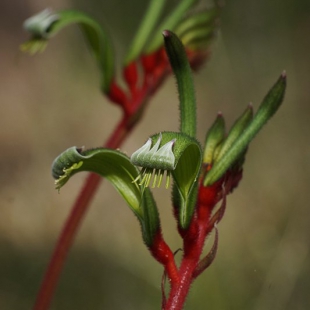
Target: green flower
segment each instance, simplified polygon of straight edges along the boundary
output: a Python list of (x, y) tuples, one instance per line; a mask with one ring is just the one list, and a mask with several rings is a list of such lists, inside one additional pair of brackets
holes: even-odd
[(55, 13), (50, 9), (46, 9), (36, 15), (25, 20), (24, 25), (23, 23), (24, 28), (34, 36), (38, 38), (48, 39), (52, 34), (50, 31), (53, 24), (60, 19), (60, 15), (59, 15)]
[[(227, 192), (233, 189), (240, 180), (240, 173), (249, 143), (263, 126), (274, 114), (282, 102), (286, 85), (286, 75), (283, 73), (264, 99), (257, 112), (253, 115), (252, 105), (248, 106), (245, 111), (236, 121), (228, 133), (226, 134), (224, 117), (220, 113), (207, 133), (203, 150), (195, 137), (196, 133), (196, 106), (195, 95), (191, 72), (183, 45), (176, 35), (169, 31), (164, 31), (165, 46), (174, 73), (176, 77), (180, 101), (180, 132), (164, 132), (151, 136), (142, 147), (132, 154), (131, 159), (118, 151), (100, 148), (84, 151), (75, 147), (67, 150), (56, 159), (53, 165), (53, 175), (56, 179), (56, 188), (63, 186), (71, 176), (80, 171), (92, 171), (108, 179), (114, 186), (140, 221), (144, 241), (150, 247), (154, 236), (160, 225), (157, 207), (149, 188), (150, 183), (153, 187), (161, 185), (164, 174), (166, 174), (166, 188), (169, 187), (170, 178), (173, 179), (172, 199), (179, 226), (183, 231), (187, 229), (195, 212), (198, 197), (207, 189), (220, 180), (223, 188), (228, 187)], [(137, 167), (141, 167), (141, 171)]]

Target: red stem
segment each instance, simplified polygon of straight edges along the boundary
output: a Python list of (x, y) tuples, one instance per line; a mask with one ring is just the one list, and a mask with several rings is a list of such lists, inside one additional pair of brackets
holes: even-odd
[(202, 251), (207, 234), (210, 232), (207, 226), (208, 219), (205, 221), (199, 220), (198, 226), (199, 230), (196, 241), (192, 245), (184, 255), (179, 271), (179, 282), (172, 282), (169, 297), (165, 306), (164, 310), (179, 310), (183, 309), (184, 304), (189, 291), (191, 285), (194, 279), (193, 275), (199, 262)]
[(163, 310), (182, 310), (191, 285), (195, 278), (194, 275), (200, 259), (203, 249), (206, 237), (213, 229), (209, 224), (210, 216), (211, 212), (218, 200), (217, 195), (220, 188), (220, 184), (216, 184), (210, 187), (201, 188), (200, 193), (204, 192), (203, 194), (198, 196), (197, 207), (196, 213), (188, 229), (184, 234), (182, 232), (184, 243), (184, 254), (179, 271), (179, 281), (171, 283), (171, 288), (168, 300)]
[(193, 275), (196, 268), (198, 264), (203, 248), (206, 236), (208, 232), (207, 226), (208, 220), (207, 216), (206, 220), (200, 219), (197, 221), (198, 229), (197, 239), (189, 245), (187, 243), (187, 250), (184, 254), (181, 265), (179, 271), (179, 281), (175, 283), (172, 283), (169, 298), (164, 309), (167, 310), (179, 310), (183, 309), (183, 306), (193, 280)]

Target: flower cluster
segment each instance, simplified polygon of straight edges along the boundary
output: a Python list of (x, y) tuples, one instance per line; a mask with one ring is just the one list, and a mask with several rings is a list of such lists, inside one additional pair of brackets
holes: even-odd
[[(183, 305), (191, 284), (214, 260), (218, 244), (218, 232), (217, 225), (223, 217), (226, 205), (226, 197), (239, 183), (242, 177), (243, 165), (250, 142), (277, 110), (282, 102), (286, 85), (286, 73), (282, 74), (263, 100), (255, 114), (250, 104), (227, 132), (224, 117), (220, 112), (207, 132), (203, 147), (196, 139), (196, 107), (195, 92), (191, 72), (199, 67), (208, 55), (208, 45), (215, 32), (219, 10), (218, 6), (208, 10), (188, 12), (196, 4), (195, 0), (181, 1), (177, 9), (164, 20), (163, 24), (158, 24), (159, 29), (173, 29), (163, 31), (164, 40), (150, 34), (158, 32), (156, 25), (165, 1), (155, 0), (151, 4), (140, 29), (135, 38), (124, 61), (123, 76), (128, 89), (121, 88), (118, 83), (115, 68), (114, 52), (109, 37), (101, 26), (91, 18), (83, 13), (75, 11), (63, 11), (55, 13), (50, 10), (46, 10), (27, 20), (24, 25), (33, 37), (21, 47), (32, 54), (46, 48), (47, 41), (64, 27), (76, 22), (81, 28), (98, 63), (102, 76), (101, 88), (105, 96), (122, 108), (124, 116), (118, 131), (111, 138), (111, 143), (107, 146), (115, 146), (122, 141), (124, 132), (129, 132), (141, 116), (148, 98), (155, 92), (169, 73), (173, 72), (176, 78), (179, 96), (180, 127), (178, 132), (161, 132), (150, 137), (142, 147), (132, 154), (131, 158), (119, 151), (109, 148), (98, 148), (87, 150), (74, 147), (70, 148), (57, 157), (53, 163), (52, 170), (58, 190), (75, 174), (82, 171), (94, 172), (111, 182), (138, 219), (141, 226), (143, 240), (155, 259), (163, 265), (171, 287), (168, 300), (162, 286), (163, 300), (162, 309), (182, 309)], [(179, 268), (175, 261), (173, 252), (163, 239), (158, 209), (150, 188), (159, 187), (166, 173), (165, 187), (168, 189), (172, 178), (172, 203), (179, 234), (183, 242), (183, 258)], [(215, 229), (214, 245), (205, 257), (201, 257), (205, 239)], [(219, 201), (221, 206), (214, 211)], [(118, 142), (113, 144), (116, 136)]]
[[(75, 147), (68, 150), (54, 161), (53, 170), (64, 172), (57, 181), (58, 188), (60, 180), (63, 184), (75, 173), (81, 171), (93, 171), (109, 179), (127, 202), (140, 221), (144, 241), (154, 257), (165, 266), (165, 271), (171, 282), (170, 298), (165, 305), (166, 309), (170, 309), (173, 300), (172, 296), (188, 290), (190, 283), (212, 263), (216, 253), (218, 238), (216, 224), (220, 222), (224, 214), (226, 203), (226, 195), (231, 192), (238, 184), (242, 176), (243, 164), (249, 143), (263, 126), (273, 115), (279, 107), (283, 99), (286, 82), (286, 76), (284, 72), (265, 97), (254, 115), (252, 105), (248, 106), (227, 133), (223, 116), (220, 112), (215, 121), (208, 131), (203, 149), (195, 138), (196, 124), (194, 88), (192, 84), (190, 68), (185, 50), (181, 42), (176, 35), (169, 31), (163, 31), (166, 50), (173, 70), (176, 76), (180, 100), (180, 107), (181, 123), (179, 132), (163, 132), (150, 137), (142, 147), (132, 154), (131, 159), (120, 152), (101, 148), (80, 152)], [(163, 239), (157, 207), (149, 187), (153, 175), (155, 176), (151, 186), (160, 186), (165, 171), (167, 175), (166, 187), (168, 187), (170, 176), (173, 180), (172, 201), (179, 232), (183, 240), (183, 258), (180, 268), (176, 266), (172, 252)], [(216, 236), (212, 249), (204, 258), (200, 258), (206, 237), (215, 228)], [(191, 275), (186, 288), (180, 284), (188, 275), (189, 271)], [(217, 203), (222, 200), (220, 208), (214, 212)], [(141, 167), (141, 172), (137, 167)]]

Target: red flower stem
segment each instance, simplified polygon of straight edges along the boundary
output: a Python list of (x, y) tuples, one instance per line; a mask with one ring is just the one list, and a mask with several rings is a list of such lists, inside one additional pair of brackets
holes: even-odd
[(175, 283), (172, 283), (169, 298), (164, 309), (167, 310), (179, 310), (183, 309), (184, 304), (193, 280), (193, 275), (199, 261), (203, 248), (205, 240), (207, 233), (207, 221), (204, 222), (199, 220), (197, 224), (199, 228), (197, 238), (195, 242), (191, 246), (187, 246), (187, 253), (185, 253), (179, 270), (179, 281)]
[(188, 253), (184, 255), (179, 271), (179, 282), (172, 282), (170, 294), (164, 309), (167, 310), (179, 310), (183, 309), (184, 304), (193, 280), (193, 275), (199, 262), (200, 257), (202, 252), (206, 236), (208, 232), (206, 223), (199, 222), (199, 231), (196, 242), (192, 245), (191, 249)]
[[(172, 282), (169, 297), (165, 305), (164, 310), (182, 310), (191, 285), (194, 279), (194, 274), (202, 253), (206, 237), (210, 233), (213, 228), (209, 224), (211, 210), (212, 210), (217, 202), (217, 192), (219, 188), (218, 183), (217, 185), (205, 189), (204, 197), (205, 201), (201, 201), (198, 199), (196, 215), (193, 219), (188, 230), (185, 234), (182, 234), (184, 239), (184, 254), (179, 271), (179, 282)], [(208, 202), (206, 199), (207, 196)]]

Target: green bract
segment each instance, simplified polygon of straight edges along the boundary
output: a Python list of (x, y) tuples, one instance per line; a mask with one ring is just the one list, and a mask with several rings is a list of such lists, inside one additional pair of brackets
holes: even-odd
[(223, 143), (215, 159), (215, 163), (204, 179), (204, 185), (207, 186), (212, 184), (222, 177), (228, 169), (234, 165), (234, 163), (240, 160), (244, 157), (247, 147), (255, 136), (275, 113), (280, 106), (283, 100), (286, 87), (286, 74), (284, 71), (277, 81), (263, 100), (252, 120), (252, 109), (250, 106), (236, 122)]
[(215, 21), (218, 17), (220, 11), (218, 6), (207, 10), (191, 12), (198, 3), (198, 0), (179, 0), (173, 11), (169, 12), (164, 19), (162, 14), (165, 10), (164, 4), (165, 5), (167, 1), (161, 0), (151, 0), (144, 18), (140, 25), (136, 35), (130, 47), (127, 55), (125, 59), (125, 65), (127, 65), (143, 54), (152, 54), (163, 46), (160, 34), (165, 28), (176, 32), (187, 46), (195, 49), (205, 47), (210, 41), (211, 34), (217, 29)]
[(178, 36), (182, 39), (183, 37), (184, 36), (195, 31), (199, 29), (203, 29), (207, 32), (209, 32), (212, 27), (212, 29), (214, 28), (214, 24), (219, 15), (220, 11), (218, 7), (213, 7), (213, 8), (201, 11), (196, 12), (190, 15), (179, 24), (175, 31)]
[(141, 23), (139, 28), (130, 47), (127, 55), (125, 59), (125, 63), (126, 65), (138, 58), (144, 49), (149, 37), (150, 37), (159, 18), (164, 8), (165, 0), (152, 0), (149, 4), (147, 11), (142, 22)]
[(89, 171), (94, 172), (108, 179), (120, 193), (137, 216), (141, 218), (142, 214), (140, 207), (141, 197), (140, 187), (131, 182), (138, 176), (138, 171), (130, 162), (127, 156), (117, 151), (101, 148), (83, 151), (75, 147), (74, 147), (68, 149), (56, 158), (52, 166), (52, 173), (55, 180), (56, 188), (59, 189), (68, 181), (71, 176), (78, 172), (85, 171)]
[[(189, 223), (192, 213), (194, 207), (193, 202), (190, 198), (193, 191), (197, 183), (202, 160), (202, 150), (197, 140), (182, 133), (168, 132), (165, 132), (152, 136), (142, 147), (132, 154), (131, 159), (132, 163), (142, 168), (140, 176), (135, 180), (139, 185), (147, 187), (151, 182), (153, 187), (160, 186), (163, 175), (166, 172), (167, 177), (166, 188), (169, 184), (170, 175), (172, 175), (176, 189), (174, 199), (179, 202), (178, 206), (181, 226), (186, 227)], [(154, 174), (154, 179), (152, 183), (151, 179)]]
[(190, 16), (189, 16), (179, 25), (175, 31), (180, 38), (183, 44), (188, 47), (192, 50), (196, 50), (203, 49), (210, 43), (210, 41), (214, 36), (216, 29), (216, 21), (219, 16), (220, 10), (217, 6), (208, 10), (200, 11), (196, 12)]
[(242, 115), (237, 119), (231, 128), (227, 136), (227, 137), (220, 146), (218, 154), (215, 156), (214, 161), (217, 162), (222, 158), (225, 153), (232, 147), (235, 142), (241, 135), (253, 119), (253, 108), (251, 104), (246, 108), (246, 109)]
[(149, 54), (153, 52), (159, 48), (162, 44), (162, 39), (159, 34), (161, 33), (163, 29), (168, 29), (174, 31), (174, 30), (179, 24), (182, 20), (186, 14), (193, 6), (197, 4), (198, 0), (180, 0), (176, 8), (159, 24), (150, 42), (145, 51), (146, 54)]
[(96, 173), (109, 180), (112, 184), (125, 200), (140, 222), (142, 227), (143, 235), (143, 239), (149, 247), (153, 241), (153, 237), (159, 227), (159, 218), (157, 208), (151, 193), (148, 189), (144, 190), (142, 196), (142, 188), (132, 181), (138, 176), (139, 172), (136, 167), (132, 165), (128, 157), (122, 153), (118, 151), (108, 149), (100, 148), (83, 151), (75, 147), (71, 147), (64, 152), (55, 159), (52, 166), (52, 173), (55, 180), (56, 188), (59, 189), (68, 181), (70, 177), (79, 172), (88, 171)]

